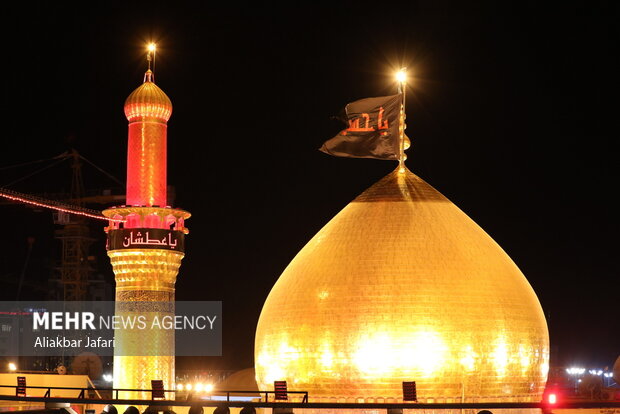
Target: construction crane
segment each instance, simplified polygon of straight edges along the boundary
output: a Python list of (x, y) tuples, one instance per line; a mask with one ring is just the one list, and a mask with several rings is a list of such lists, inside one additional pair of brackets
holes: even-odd
[[(88, 278), (93, 270), (89, 260), (89, 246), (96, 240), (90, 236), (90, 230), (86, 222), (86, 217), (78, 215), (69, 214), (63, 211), (56, 210), (53, 214), (55, 224), (62, 225), (61, 229), (55, 231), (55, 236), (62, 244), (60, 265), (56, 269), (60, 277), (64, 301), (81, 301), (86, 300)], [(70, 201), (78, 207), (83, 207), (84, 187), (80, 157), (77, 151), (73, 149), (70, 153), (72, 173), (71, 189), (69, 196)]]
[[(82, 163), (86, 162), (122, 186), (121, 182), (79, 154), (77, 150), (73, 149), (53, 158), (54, 163), (10, 183), (10, 185), (28, 178), (66, 160), (71, 160), (72, 176), (69, 194), (54, 194), (55, 200), (21, 193), (4, 188), (0, 188), (0, 197), (10, 200), (53, 210), (53, 217), (54, 223), (62, 227), (55, 231), (55, 238), (61, 242), (61, 252), (59, 264), (55, 268), (58, 278), (52, 280), (57, 280), (62, 287), (62, 299), (66, 301), (82, 301), (87, 299), (88, 287), (88, 282), (93, 271), (89, 254), (89, 248), (96, 239), (91, 236), (87, 218), (94, 219), (108, 220), (99, 211), (86, 208), (85, 203), (110, 204), (118, 203), (125, 198), (124, 194), (114, 196), (110, 193), (93, 196), (86, 196), (82, 172)], [(22, 271), (18, 292), (21, 288), (25, 271)], [(22, 166), (29, 163), (17, 165)]]

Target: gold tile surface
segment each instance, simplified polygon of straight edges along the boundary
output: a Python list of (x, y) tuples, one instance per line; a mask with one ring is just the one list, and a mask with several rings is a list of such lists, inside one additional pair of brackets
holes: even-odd
[[(129, 250), (112, 250), (108, 252), (115, 275), (117, 308), (115, 314), (119, 316), (132, 313), (118, 307), (124, 302), (139, 302), (142, 306), (142, 310), (138, 312), (150, 318), (155, 315), (160, 318), (167, 315), (174, 316), (174, 309), (164, 310), (151, 310), (152, 304), (168, 302), (173, 306), (176, 279), (184, 254), (179, 252), (154, 249), (133, 249)], [(113, 373), (114, 388), (137, 389), (151, 389), (151, 380), (158, 379), (163, 381), (165, 389), (173, 389), (175, 380), (174, 331), (122, 330), (115, 335), (115, 351)], [(150, 398), (150, 393), (123, 392), (119, 394), (119, 398)], [(142, 351), (148, 356), (134, 356)]]
[(151, 118), (166, 122), (169, 120), (172, 112), (172, 104), (169, 98), (152, 80), (153, 73), (150, 70), (145, 73), (145, 79), (144, 83), (134, 90), (127, 98), (125, 102), (124, 108), (127, 119), (131, 122), (147, 118)]
[(491, 401), (540, 401), (547, 377), (549, 346), (547, 325), (538, 299), (523, 274), (498, 244), (462, 211), (428, 184), (410, 172), (399, 174), (396, 170), (374, 185), (348, 205), (316, 234), (290, 263), (274, 286), (265, 303), (257, 327), (255, 347), (256, 376), (260, 389), (273, 389), (273, 380), (287, 380), (290, 390), (308, 390), (312, 400), (358, 401), (402, 397), (402, 381), (416, 380), (419, 398), (474, 402)]

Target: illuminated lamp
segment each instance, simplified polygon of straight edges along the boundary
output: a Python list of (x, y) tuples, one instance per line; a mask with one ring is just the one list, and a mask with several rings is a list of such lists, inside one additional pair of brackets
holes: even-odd
[(17, 367), (15, 363), (11, 362), (8, 365), (8, 370), (12, 372), (16, 371), (17, 369)]
[(543, 394), (542, 403), (543, 407), (542, 408), (542, 414), (551, 414), (553, 409), (557, 408), (557, 405), (559, 401), (559, 397), (560, 393), (559, 393), (557, 388), (554, 384), (553, 386), (547, 388)]

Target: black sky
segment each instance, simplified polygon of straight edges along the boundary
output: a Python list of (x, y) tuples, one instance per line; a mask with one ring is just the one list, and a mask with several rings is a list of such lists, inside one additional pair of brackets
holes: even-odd
[[(177, 205), (192, 212), (187, 253), (177, 285), (177, 300), (223, 300), (225, 321), (224, 356), (179, 362), (180, 367), (244, 368), (252, 365), (254, 330), (262, 304), (276, 279), (301, 247), (348, 202), (395, 167), (393, 162), (331, 158), (315, 150), (341, 127), (332, 117), (351, 100), (394, 93), (391, 70), (405, 64), (415, 75), (408, 101), (409, 168), (447, 196), (493, 237), (517, 263), (538, 294), (550, 326), (554, 365), (576, 363), (602, 367), (611, 364), (620, 353), (620, 324), (618, 316), (618, 217), (613, 195), (618, 189), (615, 107), (618, 8), (614, 2), (565, 2), (560, 6), (542, 6), (535, 2), (459, 2), (411, 1), (403, 4), (386, 2), (343, 2), (324, 7), (274, 3), (224, 6), (202, 2), (100, 2), (78, 6), (49, 1), (9, 7), (2, 13), (2, 148), (0, 166), (51, 157), (74, 145), (83, 155), (125, 181), (126, 127), (122, 102), (142, 81), (145, 42), (157, 41), (156, 81), (175, 105), (169, 125), (169, 182), (177, 188)], [(0, 276), (19, 274), (24, 260), (27, 234), (37, 236), (28, 277), (34, 282), (48, 278), (55, 252), (50, 215), (19, 207), (1, 206), (7, 229), (0, 261)], [(10, 187), (25, 192), (69, 188), (70, 170), (49, 174)], [(86, 186), (97, 187), (111, 183), (85, 171)], [(99, 243), (101, 270), (114, 277)], [(12, 180), (14, 172), (0, 171), (0, 186)], [(3, 297), (12, 299), (14, 285), (6, 284)]]

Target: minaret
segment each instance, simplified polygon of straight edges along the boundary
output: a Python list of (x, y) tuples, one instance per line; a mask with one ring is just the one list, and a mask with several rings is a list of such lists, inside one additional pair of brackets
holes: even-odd
[[(166, 158), (167, 136), (167, 124), (172, 112), (172, 104), (167, 96), (154, 82), (154, 75), (149, 66), (143, 84), (131, 93), (125, 103), (124, 110), (129, 124), (128, 141), (126, 205), (107, 209), (103, 213), (107, 218), (126, 220), (122, 223), (110, 221), (106, 230), (108, 237), (108, 252), (115, 275), (116, 285), (116, 315), (130, 315), (143, 314), (160, 317), (174, 314), (175, 288), (176, 277), (184, 254), (184, 237), (188, 232), (183, 221), (191, 216), (188, 212), (167, 206)], [(114, 379), (114, 388), (150, 389), (152, 380), (163, 380), (166, 389), (172, 389), (175, 380), (174, 331), (153, 333), (126, 330), (115, 334)], [(147, 392), (141, 395), (135, 393), (120, 393), (119, 398), (151, 398)]]

